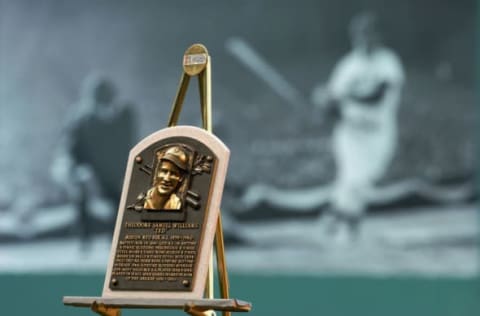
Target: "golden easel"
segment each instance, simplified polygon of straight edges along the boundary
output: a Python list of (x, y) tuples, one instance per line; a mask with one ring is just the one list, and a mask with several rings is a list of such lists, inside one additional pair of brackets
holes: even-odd
[[(183, 62), (183, 70), (175, 99), (173, 104), (168, 123), (168, 128), (177, 124), (189, 83), (192, 76), (198, 76), (202, 122), (203, 128), (211, 133), (212, 131), (212, 113), (211, 90), (211, 62), (206, 47), (200, 44), (194, 44), (185, 51)], [(229, 285), (226, 264), (222, 221), (220, 212), (216, 226), (215, 243), (220, 292), (222, 298), (229, 298)], [(210, 299), (214, 299), (213, 250), (209, 265), (208, 276), (205, 291), (206, 297)], [(223, 311), (223, 316), (230, 316), (230, 311)], [(207, 315), (202, 313), (198, 314), (190, 313), (193, 315)]]
[[(121, 306), (148, 308), (183, 308), (186, 313), (195, 316), (210, 316), (215, 315), (214, 310), (222, 311), (223, 316), (231, 316), (231, 311), (248, 312), (252, 308), (250, 303), (229, 298), (229, 287), (225, 255), (222, 221), (220, 212), (217, 222), (215, 234), (215, 246), (221, 299), (214, 299), (214, 281), (213, 248), (209, 261), (208, 274), (204, 293), (205, 299), (184, 301), (180, 300), (159, 300), (144, 302), (97, 298), (64, 298), (64, 304), (78, 306), (89, 306), (95, 312), (104, 316), (121, 316)], [(202, 44), (194, 44), (185, 51), (183, 62), (183, 70), (175, 99), (173, 103), (167, 127), (172, 127), (177, 124), (191, 77), (198, 76), (202, 121), (203, 127), (207, 132), (212, 132), (211, 76), (211, 64), (207, 49)]]

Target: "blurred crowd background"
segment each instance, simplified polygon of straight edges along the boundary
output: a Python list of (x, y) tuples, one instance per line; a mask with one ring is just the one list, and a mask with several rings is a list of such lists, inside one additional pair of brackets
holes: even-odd
[[(475, 19), (476, 6), (474, 1), (386, 1), (375, 0), (334, 2), (306, 0), (296, 2), (279, 0), (228, 2), (222, 1), (201, 2), (195, 1), (76, 1), (72, 0), (18, 1), (1, 0), (0, 5), (0, 230), (0, 247), (28, 243), (39, 239), (50, 240), (76, 235), (75, 222), (66, 220), (52, 232), (48, 227), (53, 220), (28, 221), (40, 212), (50, 212), (49, 205), (69, 202), (65, 192), (58, 188), (51, 171), (70, 124), (81, 111), (81, 104), (94, 89), (88, 87), (89, 78), (104, 78), (112, 88), (112, 102), (121, 108), (128, 108), (135, 123), (132, 132), (118, 131), (114, 144), (131, 145), (155, 131), (165, 127), (180, 76), (183, 51), (193, 43), (200, 42), (206, 45), (212, 58), (214, 132), (232, 149), (223, 211), (232, 219), (232, 230), (242, 234), (240, 227), (253, 225), (258, 231), (263, 227), (251, 219), (267, 221), (281, 217), (287, 220), (301, 216), (316, 218), (322, 207), (298, 214), (296, 209), (277, 211), (274, 206), (243, 206), (244, 195), (252, 185), (260, 184), (284, 190), (298, 190), (327, 185), (335, 179), (335, 164), (331, 148), (332, 123), (316, 108), (310, 98), (316, 86), (328, 82), (336, 63), (350, 50), (349, 27), (351, 19), (360, 12), (368, 10), (376, 14), (382, 41), (399, 56), (406, 74), (398, 114), (399, 137), (392, 163), (380, 180), (381, 186), (414, 178), (434, 186), (457, 185), (467, 189), (453, 206), (473, 210), (478, 195), (474, 185), (476, 170), (476, 122), (474, 73)], [(380, 208), (381, 214), (388, 214), (395, 208), (410, 214), (426, 206), (429, 212), (444, 208), (441, 202), (409, 196), (401, 204)], [(475, 258), (476, 248), (470, 213), (456, 229), (469, 232), (454, 238), (454, 247), (459, 247), (468, 253), (468, 258)], [(190, 88), (181, 118), (181, 124), (201, 125), (197, 89), (194, 83)], [(241, 42), (268, 66), (266, 77), (245, 62), (232, 44)], [(96, 176), (121, 184), (128, 151), (126, 146), (113, 154), (120, 173), (105, 172)], [(107, 221), (89, 233), (109, 233), (113, 227)], [(34, 225), (44, 225), (46, 229), (21, 237), (18, 232), (37, 231)], [(445, 217), (440, 227), (447, 230), (450, 217)], [(285, 83), (288, 89), (277, 88), (275, 82)], [(425, 226), (434, 225), (435, 220), (426, 220)], [(242, 242), (242, 236), (231, 239)]]

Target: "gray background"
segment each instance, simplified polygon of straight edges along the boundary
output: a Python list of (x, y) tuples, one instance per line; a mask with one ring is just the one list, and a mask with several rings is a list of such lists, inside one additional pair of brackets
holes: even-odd
[[(28, 185), (30, 190), (41, 190), (38, 185), (47, 179), (45, 167), (49, 162), (62, 125), (79, 93), (82, 80), (94, 70), (111, 77), (117, 85), (122, 98), (131, 100), (137, 108), (141, 123), (138, 139), (165, 126), (180, 73), (181, 57), (186, 47), (195, 42), (202, 42), (208, 47), (213, 58), (213, 107), (222, 122), (225, 141), (232, 149), (231, 179), (245, 184), (260, 181), (295, 187), (329, 181), (331, 174), (330, 162), (321, 145), (327, 136), (311, 117), (312, 109), (288, 104), (226, 51), (224, 42), (232, 36), (242, 37), (307, 97), (314, 85), (327, 79), (334, 64), (349, 48), (347, 29), (350, 18), (363, 8), (372, 8), (379, 15), (384, 41), (400, 55), (406, 68), (407, 82), (400, 113), (401, 145), (388, 178), (396, 178), (409, 175), (444, 176), (473, 170), (474, 152), (473, 145), (474, 115), (473, 90), (474, 2), (403, 1), (386, 4), (382, 1), (321, 2), (317, 1), (245, 1), (233, 3), (218, 1), (200, 4), (194, 1), (169, 3), (153, 1), (1, 1), (0, 26), (0, 97), (1, 103), (0, 146), (3, 158), (0, 163), (1, 182), (16, 192)], [(183, 123), (197, 124), (198, 118), (196, 90), (194, 85), (182, 116)], [(300, 157), (296, 168), (277, 173), (293, 152)], [(451, 67), (451, 76), (441, 76), (442, 67)]]
[[(284, 188), (302, 188), (329, 183), (333, 178), (333, 163), (329, 147), (330, 126), (314, 113), (313, 106), (304, 103), (292, 104), (276, 94), (271, 88), (227, 52), (226, 43), (229, 38), (236, 37), (244, 39), (298, 90), (307, 100), (315, 84), (327, 81), (334, 64), (350, 49), (347, 30), (351, 16), (367, 7), (378, 14), (385, 44), (397, 52), (405, 66), (407, 79), (399, 115), (400, 143), (393, 163), (382, 182), (386, 183), (408, 178), (419, 178), (434, 182), (452, 179), (471, 182), (475, 168), (474, 51), (475, 3), (471, 1), (454, 2), (444, 1), (350, 1), (346, 2), (306, 1), (179, 2), (141, 1), (4, 1), (0, 2), (0, 165), (0, 215), (15, 212), (10, 206), (24, 194), (35, 196), (48, 195), (51, 188), (48, 169), (67, 117), (73, 110), (84, 78), (92, 72), (100, 72), (112, 79), (118, 88), (120, 99), (134, 104), (139, 116), (138, 140), (165, 126), (179, 79), (183, 52), (191, 43), (200, 42), (207, 46), (213, 59), (213, 99), (215, 131), (231, 148), (232, 154), (228, 182), (235, 192), (244, 190), (248, 185), (261, 182)], [(199, 116), (196, 85), (192, 85), (180, 123), (199, 125)], [(233, 196), (225, 200), (226, 206), (237, 207)], [(465, 201), (472, 210), (473, 201)], [(277, 217), (270, 212), (264, 218)], [(451, 221), (447, 216), (442, 225)], [(415, 213), (417, 208), (405, 210)]]

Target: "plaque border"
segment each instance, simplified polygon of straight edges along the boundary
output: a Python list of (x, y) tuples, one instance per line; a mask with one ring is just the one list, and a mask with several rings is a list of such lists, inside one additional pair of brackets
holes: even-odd
[[(166, 128), (153, 133), (142, 140), (130, 150), (123, 186), (111, 248), (103, 289), (102, 297), (117, 298), (146, 298), (177, 299), (181, 298), (188, 299), (199, 299), (203, 298), (207, 276), (210, 258), (212, 252), (217, 221), (220, 211), (220, 206), (230, 153), (230, 151), (222, 141), (214, 135), (201, 128), (190, 126), (177, 126)], [(204, 224), (202, 233), (200, 237), (196, 264), (194, 270), (193, 285), (191, 291), (133, 291), (123, 290), (119, 291), (111, 290), (109, 286), (110, 280), (124, 213), (126, 209), (126, 201), (128, 193), (128, 188), (133, 169), (136, 163), (134, 158), (152, 144), (170, 137), (185, 137), (194, 139), (202, 143), (210, 149), (217, 157), (215, 172), (212, 177), (212, 182), (210, 186), (210, 192), (205, 212)]]

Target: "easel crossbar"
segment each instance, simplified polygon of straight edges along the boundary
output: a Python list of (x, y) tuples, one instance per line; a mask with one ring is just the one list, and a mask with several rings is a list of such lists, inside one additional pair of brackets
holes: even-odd
[(251, 310), (251, 303), (240, 300), (234, 299), (160, 299), (130, 298), (118, 298), (90, 297), (67, 296), (63, 298), (63, 304), (78, 307), (90, 307), (95, 303), (104, 305), (108, 307), (148, 309), (154, 309), (158, 308), (165, 309), (179, 309), (184, 310), (193, 306), (198, 309), (237, 312), (247, 312)]

